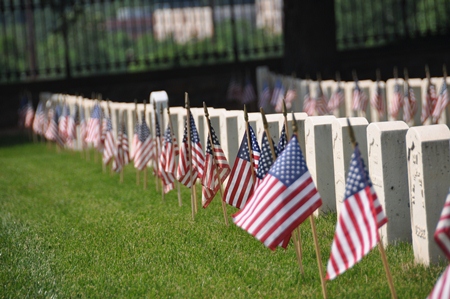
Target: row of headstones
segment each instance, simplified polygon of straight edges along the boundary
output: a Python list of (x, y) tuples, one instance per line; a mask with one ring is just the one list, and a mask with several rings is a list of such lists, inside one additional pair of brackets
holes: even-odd
[[(386, 245), (401, 242), (412, 242), (416, 261), (425, 264), (434, 263), (441, 259), (441, 254), (434, 242), (433, 236), (450, 184), (450, 129), (444, 124), (410, 127), (404, 121), (378, 122), (369, 123), (367, 119), (362, 117), (351, 117), (350, 122), (352, 126), (364, 160), (367, 165), (373, 185), (390, 222), (381, 229), (382, 242)], [(333, 116), (310, 116), (298, 111), (295, 115), (299, 132), (299, 139), (309, 170), (323, 200), (323, 206), (315, 213), (338, 212), (344, 197), (345, 187), (350, 160), (353, 149), (349, 136), (347, 118), (337, 118)], [(208, 108), (210, 121), (220, 141), (223, 150), (231, 166), (236, 158), (240, 143), (245, 130), (244, 112), (222, 109)], [(117, 129), (121, 116), (124, 111), (129, 136), (132, 136), (135, 122), (135, 103), (110, 103), (113, 127)], [(170, 107), (170, 118), (175, 135), (181, 142), (186, 118), (186, 109), (182, 107)], [(203, 108), (191, 108), (203, 149), (208, 136), (206, 120)], [(284, 122), (284, 116), (280, 114), (267, 114), (268, 130), (276, 143)], [(259, 142), (262, 138), (264, 128), (260, 113), (248, 113), (249, 122), (256, 132)], [(93, 100), (79, 98), (72, 96), (65, 96), (66, 103), (81, 105), (88, 117), (94, 104)], [(167, 101), (158, 102), (156, 114), (162, 130), (168, 124)], [(146, 105), (146, 118), (154, 132), (154, 112), (152, 105)], [(292, 114), (288, 114), (288, 131), (292, 132)], [(144, 104), (137, 104), (139, 116), (144, 110)]]
[[(385, 110), (384, 116), (380, 117), (377, 111), (368, 103), (365, 113), (358, 113), (352, 110), (352, 101), (353, 91), (355, 84), (353, 81), (341, 81), (341, 87), (344, 91), (345, 99), (344, 103), (337, 109), (332, 114), (337, 117), (345, 117), (364, 116), (369, 122), (403, 120), (403, 113), (402, 108), (396, 118), (393, 118), (388, 115), (389, 108), (393, 100), (394, 88), (396, 83), (396, 79), (389, 79), (385, 82), (380, 80), (380, 84)], [(259, 67), (256, 72), (258, 92), (262, 91), (264, 81), (268, 82), (271, 86), (275, 86), (276, 80), (281, 80), (286, 88), (292, 87), (296, 91), (297, 97), (292, 104), (293, 111), (302, 111), (304, 97), (307, 89), (306, 86), (309, 85), (311, 94), (314, 98), (316, 91), (317, 81), (307, 80), (271, 73), (267, 67)], [(421, 120), (421, 112), (423, 102), (426, 98), (428, 79), (412, 78), (407, 80), (414, 91), (417, 105), (417, 111), (414, 117), (414, 120), (407, 124), (410, 126), (417, 126), (422, 125)], [(371, 99), (374, 93), (376, 82), (369, 80), (362, 80), (357, 82), (362, 91)], [(337, 82), (333, 80), (326, 80), (321, 82), (323, 92), (329, 100), (336, 88)], [(439, 120), (438, 124), (450, 124), (450, 107), (447, 107)], [(434, 77), (430, 80), (436, 87), (436, 92), (438, 93), (444, 79)], [(266, 111), (273, 112), (274, 108), (268, 104), (262, 108)], [(398, 78), (397, 82), (401, 87), (402, 94), (403, 90), (404, 79)], [(427, 119), (424, 124), (430, 124), (431, 120)], [(447, 84), (450, 85), (450, 78), (447, 78)]]

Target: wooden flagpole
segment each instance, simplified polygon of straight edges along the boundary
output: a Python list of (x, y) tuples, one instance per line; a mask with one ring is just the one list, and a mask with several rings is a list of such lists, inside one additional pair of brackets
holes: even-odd
[[(138, 124), (138, 128), (139, 126), (138, 110), (137, 107), (137, 99), (134, 100), (135, 106), (135, 125)], [(138, 186), (140, 182), (140, 173), (139, 169), (136, 168), (136, 185)], [(136, 153), (136, 149), (134, 148), (133, 147), (134, 154)], [(137, 132), (138, 134), (138, 139), (139, 137), (139, 132)], [(133, 137), (134, 139), (134, 136)]]
[[(156, 169), (155, 181), (156, 185), (161, 184), (161, 190), (162, 200), (165, 200), (165, 196), (163, 183), (159, 176), (159, 158), (160, 154), (159, 149), (159, 144), (161, 144), (161, 137), (157, 137), (156, 134), (156, 122), (158, 119), (158, 113), (156, 103), (154, 100), (153, 105), (154, 110), (155, 126), (155, 133), (154, 131), (155, 137), (155, 153), (154, 161)], [(160, 115), (160, 121), (162, 118), (162, 110), (161, 108)], [(159, 122), (160, 128), (160, 135), (161, 133), (161, 122)]]
[[(397, 299), (397, 297), (395, 289), (390, 271), (387, 259), (382, 241), (381, 240), (378, 242), (378, 246), (383, 264), (386, 274), (387, 279), (391, 294), (391, 298), (396, 299)], [(348, 128), (350, 140), (353, 146), (353, 148), (355, 148), (357, 144), (354, 132), (349, 119), (348, 117), (347, 120)]]
[[(174, 130), (173, 132), (173, 127), (170, 112), (170, 107), (168, 102), (167, 109), (168, 119), (168, 123), (170, 128), (172, 141), (173, 142), (175, 135)], [(178, 197), (179, 206), (182, 206), (181, 192), (180, 189), (180, 183), (178, 180), (174, 180), (176, 181)]]
[(223, 192), (224, 194), (223, 188), (222, 181), (221, 183), (219, 172), (219, 168), (217, 164), (217, 161), (214, 149), (214, 145), (211, 133), (211, 125), (210, 123), (208, 109), (205, 102), (203, 102), (205, 116), (207, 121), (209, 140), (210, 144), (212, 148), (213, 159), (215, 168), (215, 175), (216, 175), (219, 186), (220, 195), (221, 197), (222, 209), (226, 226), (229, 226), (228, 217), (227, 215), (226, 204), (223, 200)]
[[(318, 263), (319, 273), (321, 281), (322, 292), (325, 299), (327, 298), (326, 285), (325, 276), (324, 276), (322, 263), (320, 251), (317, 234), (314, 218), (315, 217), (311, 214), (309, 217), (313, 236), (316, 253), (317, 263)], [(294, 112), (292, 112), (292, 120), (293, 134), (295, 134), (298, 138), (298, 132), (297, 123), (295, 117)]]
[(253, 158), (252, 145), (249, 127), (248, 119), (248, 115), (246, 105), (244, 105), (244, 114), (245, 126), (247, 138), (248, 147), (250, 164), (251, 165), (250, 169), (251, 169), (252, 180), (253, 182), (253, 186), (255, 186), (256, 182), (256, 176), (254, 166)]
[(189, 174), (189, 178), (191, 186), (191, 200), (192, 218), (194, 221), (195, 217), (195, 204), (196, 200), (195, 191), (193, 187), (194, 185), (192, 173), (192, 153), (191, 136), (190, 115), (190, 106), (187, 92), (185, 92), (185, 102), (186, 114), (187, 136), (188, 146)]
[[(120, 173), (120, 183), (123, 183), (124, 171), (125, 164), (124, 166), (123, 162), (124, 164), (124, 157), (123, 148), (122, 151), (122, 157), (119, 156), (120, 162), (122, 163)], [(122, 120), (121, 125), (122, 137), (121, 146), (122, 148), (123, 140), (123, 136), (125, 124), (125, 110), (123, 110), (122, 113)]]
[[(294, 245), (301, 273), (304, 274), (304, 270), (302, 264), (302, 250), (301, 233), (300, 226), (298, 226), (293, 232), (292, 236), (293, 236)], [(284, 99), (283, 102), (283, 109), (284, 123), (286, 138), (288, 142), (289, 140), (289, 128), (287, 118), (287, 110)]]
[[(144, 170), (144, 176), (143, 189), (146, 190), (147, 188), (147, 176), (148, 170), (147, 165), (145, 165)], [(143, 102), (144, 106), (144, 117), (142, 121), (144, 121), (146, 113), (146, 101), (144, 98)]]

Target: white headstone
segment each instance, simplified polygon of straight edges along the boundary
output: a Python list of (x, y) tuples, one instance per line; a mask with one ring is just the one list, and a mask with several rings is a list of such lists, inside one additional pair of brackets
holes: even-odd
[[(346, 182), (351, 156), (354, 150), (350, 138), (348, 129), (347, 118), (336, 118), (332, 124), (332, 138), (334, 169), (336, 200), (336, 209), (339, 216), (340, 207), (344, 198)], [(368, 123), (367, 119), (360, 117), (353, 117), (349, 119), (354, 132), (357, 143), (358, 141), (360, 152), (367, 166), (367, 139), (366, 130)]]
[(367, 128), (368, 166), (370, 169), (370, 176), (374, 189), (388, 219), (388, 223), (381, 228), (381, 238), (384, 245), (392, 244), (396, 242), (411, 242), (410, 213), (407, 168), (407, 162), (405, 142), (406, 133), (409, 127), (404, 121), (394, 121), (392, 122), (377, 122), (369, 124)]
[(450, 158), (449, 154), (450, 130), (445, 124), (414, 127), (410, 128), (406, 135), (406, 144), (409, 188), (411, 212), (412, 239), (415, 262), (427, 265), (435, 263), (444, 258), (442, 251), (438, 248), (433, 236), (449, 189), (450, 181)]
[(336, 205), (334, 179), (333, 149), (332, 144), (332, 123), (336, 118), (333, 116), (313, 116), (307, 118), (305, 122), (305, 133), (306, 149), (303, 151), (308, 154), (306, 160), (309, 171), (322, 199), (322, 206), (314, 212), (314, 216), (318, 216), (320, 212), (332, 212), (336, 211)]

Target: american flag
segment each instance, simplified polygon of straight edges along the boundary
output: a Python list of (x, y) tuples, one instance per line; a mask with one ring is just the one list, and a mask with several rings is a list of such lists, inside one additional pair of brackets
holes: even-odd
[(105, 112), (102, 108), (101, 119), (102, 119), (101, 124), (102, 122), (101, 131), (101, 143), (97, 150), (99, 150), (101, 151), (103, 146), (104, 146), (105, 141), (106, 137), (107, 127), (107, 122), (105, 114)]
[(146, 122), (145, 115), (143, 112), (142, 117), (142, 121), (139, 128), (138, 133), (138, 141), (135, 152), (134, 160), (134, 164), (135, 168), (141, 171), (145, 168), (150, 160), (153, 150), (153, 146), (149, 128)]
[(447, 195), (445, 203), (443, 208), (441, 214), (434, 236), (435, 240), (448, 259), (450, 260), (450, 190)]
[(224, 192), (224, 201), (229, 204), (239, 209), (243, 208), (254, 190), (254, 184), (251, 167), (253, 167), (255, 173), (257, 170), (261, 153), (257, 140), (252, 127), (248, 124), (248, 129), (250, 136), (252, 151), (253, 166), (250, 162), (250, 150), (249, 150), (247, 133), (245, 133), (242, 139), (238, 154), (233, 166), (227, 185)]
[(330, 112), (334, 112), (337, 109), (343, 104), (345, 99), (343, 90), (340, 86), (340, 82), (337, 82), (337, 84), (336, 88), (332, 94), (328, 103), (328, 109)]
[(328, 115), (329, 113), (327, 99), (323, 92), (320, 81), (319, 83), (318, 81), (317, 92), (315, 102), (315, 108), (319, 116), (324, 115)]
[(256, 99), (256, 95), (250, 78), (248, 77), (247, 76), (244, 88), (242, 94), (241, 103), (243, 104), (247, 104), (251, 103)]
[(187, 187), (191, 187), (197, 178), (201, 180), (203, 176), (203, 170), (205, 159), (199, 137), (192, 114), (190, 114), (190, 119), (189, 123), (190, 127), (190, 134), (192, 154), (192, 163), (191, 167), (192, 171), (192, 179), (190, 176), (189, 150), (188, 139), (187, 120), (185, 123), (184, 134), (183, 139), (180, 150), (180, 154), (177, 172), (177, 180)]
[(429, 81), (428, 83), (426, 96), (423, 102), (421, 114), (421, 121), (423, 125), (427, 119), (431, 117), (435, 107), (438, 100), (438, 98), (436, 90), (436, 86)]
[(360, 88), (357, 80), (355, 80), (355, 86), (353, 90), (353, 98), (352, 107), (353, 111), (360, 111), (365, 112), (367, 107), (368, 102), (368, 98), (366, 94)]
[(271, 100), (271, 105), (275, 107), (279, 104), (280, 102), (282, 106), (282, 102), (285, 96), (285, 89), (280, 79), (277, 79), (275, 83), (275, 84)]
[(103, 162), (106, 166), (112, 159), (117, 159), (117, 146), (114, 138), (112, 124), (111, 119), (109, 116), (104, 118), (105, 123), (106, 121), (105, 136), (104, 146), (103, 157)]
[(410, 86), (408, 82), (405, 82), (406, 84), (404, 92), (404, 97), (403, 112), (404, 110), (403, 116), (403, 120), (407, 123), (414, 119), (414, 117), (417, 111), (417, 105), (413, 88), (411, 87)]
[(26, 109), (25, 114), (24, 127), (27, 128), (31, 128), (33, 123), (34, 115), (35, 114), (34, 111), (31, 101), (28, 101), (28, 102), (25, 108)]
[(89, 143), (93, 143), (94, 147), (99, 147), (101, 142), (101, 122), (100, 124), (101, 116), (101, 109), (99, 105), (95, 104), (91, 113), (91, 116), (88, 122), (87, 127), (87, 131), (86, 142)]
[(284, 123), (281, 131), (280, 136), (280, 137), (279, 141), (277, 145), (277, 152), (281, 154), (284, 150), (287, 144), (287, 139), (285, 126)]
[(428, 299), (439, 299), (450, 298), (450, 266), (448, 266), (439, 278), (434, 287), (432, 291), (427, 298)]
[(375, 108), (378, 114), (379, 118), (382, 118), (384, 114), (384, 105), (381, 87), (380, 85), (380, 81), (376, 81), (373, 94), (371, 100), (371, 104), (373, 108)]
[[(211, 136), (208, 136), (206, 152), (205, 167), (204, 174), (202, 180), (202, 202), (203, 208), (206, 208), (210, 203), (220, 188), (220, 184), (224, 183), (225, 179), (227, 178), (231, 171), (230, 167), (213, 128), (209, 120), (208, 119), (211, 132)], [(214, 146), (211, 146), (210, 140), (211, 138)], [(217, 171), (220, 179), (220, 183), (217, 177)]]
[(442, 113), (448, 105), (449, 99), (448, 91), (447, 86), (446, 79), (445, 77), (441, 86), (438, 98), (435, 108), (432, 113), (433, 121), (433, 123), (437, 123)]
[[(277, 147), (274, 147), (275, 155), (275, 159), (273, 158), (272, 153), (269, 142), (269, 140), (265, 131), (264, 131), (261, 143), (261, 154), (259, 162), (257, 171), (256, 172), (256, 183), (255, 187), (256, 189), (266, 176), (269, 171), (269, 170), (275, 161), (278, 156), (278, 151)], [(272, 143), (273, 145), (273, 141), (272, 139)]]
[(126, 128), (124, 123), (123, 123), (118, 131), (117, 144), (117, 156), (115, 160), (114, 158), (113, 165), (113, 170), (117, 172), (121, 171), (125, 165), (129, 164), (130, 160), (129, 156), (129, 152), (128, 137), (126, 132)]
[[(292, 104), (297, 97), (297, 93), (295, 89), (291, 88), (286, 92), (285, 100), (285, 104), (287, 109), (291, 109), (292, 105)], [(282, 111), (282, 108), (279, 110)]]
[(134, 160), (134, 158), (138, 142), (139, 142), (139, 127), (140, 127), (138, 118), (136, 116), (136, 122), (135, 124), (133, 137), (132, 142), (132, 150), (130, 154), (130, 159), (133, 160)]
[(331, 255), (328, 262), (326, 279), (333, 279), (355, 265), (359, 261), (378, 243), (379, 239), (378, 229), (388, 221), (376, 195), (369, 177), (368, 172), (360, 153), (358, 145), (356, 145), (352, 157), (346, 185), (345, 198), (342, 205), (331, 250)]
[(242, 88), (241, 83), (233, 76), (230, 80), (229, 85), (227, 91), (227, 100), (231, 101), (236, 100), (241, 100), (243, 91)]
[(37, 107), (33, 123), (33, 131), (37, 134), (42, 135), (43, 133), (43, 124), (45, 120), (45, 115), (42, 102), (39, 102), (38, 106)]
[(152, 155), (151, 160), (153, 160), (154, 171), (155, 171), (157, 167), (155, 166), (159, 165), (159, 156), (161, 152), (161, 131), (158, 119), (155, 112), (155, 136), (153, 139), (153, 151)]
[(392, 118), (396, 119), (401, 108), (403, 103), (403, 97), (401, 91), (401, 87), (399, 83), (398, 85), (397, 79), (396, 79), (394, 87), (394, 92), (390, 105), (389, 113)]
[(260, 96), (259, 103), (258, 102), (259, 107), (267, 107), (270, 102), (271, 96), (271, 91), (268, 83), (265, 79), (263, 82), (263, 88)]
[(163, 182), (164, 188), (164, 192), (166, 193), (173, 189), (174, 189), (174, 185), (176, 170), (175, 160), (178, 153), (178, 147), (177, 142), (175, 136), (172, 136), (170, 125), (168, 125), (164, 135), (164, 140), (160, 157), (159, 162), (159, 172), (158, 174), (161, 178)]
[(233, 216), (235, 224), (248, 232), (263, 243), (264, 245), (273, 250), (281, 244), (286, 248), (287, 244), (282, 242), (290, 237), (292, 232), (297, 227), (321, 205), (322, 201), (309, 172), (298, 142), (297, 136), (295, 134), (291, 139), (286, 148), (276, 161), (261, 184), (257, 188), (245, 207)]
[(309, 84), (306, 84), (305, 91), (306, 89), (306, 93), (304, 97), (303, 106), (303, 111), (305, 112), (310, 116), (314, 115), (316, 108), (315, 106), (316, 102), (311, 96), (310, 91)]
[(68, 116), (70, 113), (68, 105), (63, 105), (62, 109), (62, 113), (60, 114), (59, 115), (58, 127), (59, 135), (64, 142), (65, 142), (68, 136), (67, 131), (67, 120)]
[(82, 146), (83, 149), (87, 147), (86, 141), (87, 133), (87, 126), (85, 118), (85, 113), (84, 108), (83, 106), (80, 110), (80, 124), (79, 122), (80, 130), (80, 136), (79, 138), (81, 142)]
[(58, 130), (58, 115), (55, 110), (51, 109), (50, 108), (48, 115), (49, 122), (46, 130), (45, 137), (47, 140), (54, 141), (61, 147), (63, 146), (63, 142), (59, 135)]

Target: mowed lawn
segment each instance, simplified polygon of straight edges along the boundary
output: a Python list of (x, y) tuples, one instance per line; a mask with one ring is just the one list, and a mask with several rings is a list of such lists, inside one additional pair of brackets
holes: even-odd
[[(322, 298), (322, 293), (309, 220), (301, 225), (305, 274), (300, 274), (293, 246), (272, 252), (246, 232), (234, 225), (230, 217), (237, 209), (227, 207), (231, 226), (225, 226), (218, 196), (207, 209), (200, 208), (201, 188), (197, 188), (199, 210), (193, 222), (191, 218), (190, 190), (182, 187), (183, 206), (179, 206), (176, 192), (172, 191), (162, 200), (160, 192), (156, 192), (154, 178), (149, 171), (148, 190), (136, 185), (136, 172), (130, 164), (125, 170), (124, 183), (120, 184), (118, 174), (103, 173), (100, 160), (95, 164), (92, 152), (89, 161), (74, 152), (57, 152), (53, 144), (50, 149), (43, 143), (34, 144), (19, 136), (2, 136), (0, 143), (0, 298), (7, 298), (274, 298)], [(358, 264), (326, 285), (329, 298), (389, 298), (390, 294), (379, 252), (376, 248)], [(412, 244), (399, 244), (385, 248), (399, 298), (426, 298), (445, 265), (426, 267), (414, 264)], [(324, 270), (328, 260), (336, 222), (335, 213), (317, 217), (316, 222)]]

